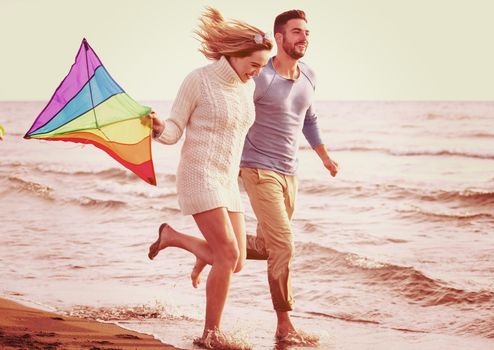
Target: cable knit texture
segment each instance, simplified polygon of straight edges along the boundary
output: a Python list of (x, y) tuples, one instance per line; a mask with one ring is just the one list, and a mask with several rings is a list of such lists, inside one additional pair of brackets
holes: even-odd
[(184, 215), (194, 214), (220, 207), (225, 207), (232, 212), (243, 212), (238, 183), (239, 164), (246, 133), (254, 121), (255, 112), (253, 100), (254, 81), (242, 82), (225, 57), (209, 65), (195, 70), (188, 75), (183, 82), (172, 107), (170, 117), (166, 120), (163, 133), (154, 139), (165, 144), (175, 144), (185, 131), (185, 139), (181, 152), (181, 157), (177, 173), (177, 188), (179, 205)]

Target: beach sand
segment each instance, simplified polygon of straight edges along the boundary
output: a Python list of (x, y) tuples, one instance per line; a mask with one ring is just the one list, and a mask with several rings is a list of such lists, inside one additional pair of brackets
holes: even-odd
[(24, 306), (12, 301), (0, 298), (0, 349), (4, 350), (11, 349), (90, 349), (95, 350), (114, 349), (177, 349), (171, 346), (166, 345), (148, 335), (142, 334), (119, 327), (117, 325), (58, 315), (54, 313), (39, 310)]

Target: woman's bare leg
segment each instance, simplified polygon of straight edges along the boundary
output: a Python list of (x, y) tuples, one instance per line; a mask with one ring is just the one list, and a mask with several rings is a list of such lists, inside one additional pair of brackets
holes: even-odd
[[(216, 332), (220, 328), (221, 318), (228, 293), (231, 277), (237, 265), (237, 262), (240, 255), (234, 230), (228, 214), (225, 208), (217, 208), (193, 216), (201, 232), (205, 238), (212, 254), (212, 266), (207, 280), (206, 289), (206, 317), (203, 335), (203, 339), (206, 339), (210, 332)], [(196, 256), (206, 261), (208, 261), (198, 254)]]
[(244, 214), (241, 212), (228, 212), (229, 217), (237, 240), (237, 245), (240, 253), (238, 261), (234, 271), (236, 273), (241, 271), (245, 263), (247, 250), (246, 247), (246, 228)]
[[(237, 240), (240, 256), (236, 267), (234, 272), (239, 272), (242, 268), (245, 262), (246, 256), (246, 242), (245, 223), (244, 214), (239, 212), (228, 212), (229, 217), (233, 227)], [(191, 278), (193, 287), (197, 288), (200, 283), (200, 275), (203, 270), (209, 263), (199, 258), (196, 258), (196, 262), (191, 273)]]
[(212, 258), (214, 258), (207, 242), (203, 239), (181, 233), (175, 230), (167, 224), (162, 224), (159, 229), (158, 239), (150, 246), (148, 256), (151, 260), (155, 258), (161, 250), (170, 247), (175, 247), (184, 249), (192, 253), (199, 259), (209, 264), (213, 264)]
[(192, 284), (194, 288), (197, 288), (201, 281), (201, 280), (200, 276), (202, 272), (206, 265), (208, 265), (205, 261), (198, 258), (196, 258), (196, 262), (193, 268), (190, 276), (191, 278)]

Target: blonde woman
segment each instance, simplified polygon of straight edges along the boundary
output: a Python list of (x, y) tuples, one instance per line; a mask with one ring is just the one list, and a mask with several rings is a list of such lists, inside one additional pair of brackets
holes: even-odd
[(262, 68), (267, 64), (272, 43), (258, 28), (236, 20), (226, 21), (216, 9), (208, 8), (201, 17), (199, 28), (196, 32), (201, 42), (200, 51), (213, 63), (195, 70), (185, 78), (172, 107), (170, 117), (163, 122), (153, 112), (149, 116), (153, 122), (153, 133), (156, 141), (166, 144), (175, 144), (185, 131), (185, 137), (177, 173), (177, 189), (179, 205), (184, 215), (192, 215), (205, 240), (178, 232), (165, 223), (160, 226), (158, 239), (149, 247), (149, 258), (153, 259), (161, 250), (170, 247), (182, 248), (194, 254), (196, 258), (212, 265), (206, 285), (206, 317), (202, 340), (215, 343), (215, 335), (219, 328), (232, 274), (241, 270), (246, 257), (246, 239), (244, 215), (237, 181), (240, 159), (246, 133), (254, 121), (255, 115), (253, 99), (254, 85), (251, 77), (258, 76)]

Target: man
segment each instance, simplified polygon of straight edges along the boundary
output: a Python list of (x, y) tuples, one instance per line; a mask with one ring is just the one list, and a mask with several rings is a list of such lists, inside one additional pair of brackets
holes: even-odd
[[(247, 235), (247, 259), (267, 260), (268, 268), (268, 278), (273, 305), (277, 318), (276, 339), (297, 340), (299, 336), (292, 323), (289, 314), (294, 304), (290, 278), (290, 265), (293, 252), (293, 238), (291, 224), (297, 191), (297, 154), (301, 131), (333, 177), (338, 173), (338, 164), (331, 159), (321, 139), (316, 117), (312, 105), (315, 86), (315, 74), (306, 64), (299, 61), (305, 54), (308, 44), (309, 33), (305, 13), (300, 10), (291, 10), (278, 15), (275, 20), (274, 33), (278, 50), (276, 56), (271, 58), (260, 74), (255, 80), (256, 86), (254, 97), (256, 112), (255, 122), (247, 134), (242, 155), (240, 175), (258, 221), (256, 236)], [(205, 262), (198, 260), (191, 274), (193, 285), (197, 287)]]
[(258, 221), (257, 236), (247, 236), (247, 259), (267, 259), (268, 269), (268, 278), (273, 305), (277, 318), (276, 338), (283, 339), (298, 337), (289, 315), (294, 303), (290, 278), (290, 264), (293, 252), (293, 237), (291, 223), (297, 190), (297, 155), (301, 131), (333, 177), (338, 173), (338, 164), (331, 159), (321, 139), (316, 116), (312, 107), (315, 85), (315, 74), (306, 64), (299, 61), (304, 55), (308, 45), (309, 33), (305, 13), (300, 10), (291, 10), (278, 15), (275, 20), (274, 33), (278, 53), (270, 60), (257, 79), (254, 97), (256, 109), (256, 120), (247, 135), (242, 155), (240, 175)]

